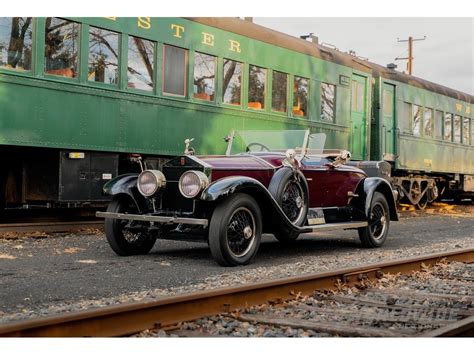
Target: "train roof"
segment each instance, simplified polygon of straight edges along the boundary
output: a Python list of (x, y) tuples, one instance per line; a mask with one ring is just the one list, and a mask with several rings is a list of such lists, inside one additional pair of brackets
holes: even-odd
[(364, 60), (349, 54), (318, 44), (285, 34), (281, 32), (264, 27), (251, 22), (235, 18), (202, 17), (204, 18), (188, 18), (189, 20), (234, 33), (270, 44), (285, 48), (359, 70), (370, 73), (374, 76), (380, 76), (387, 79), (400, 82), (467, 102), (474, 103), (474, 96), (463, 92), (394, 70), (390, 69), (378, 64)]

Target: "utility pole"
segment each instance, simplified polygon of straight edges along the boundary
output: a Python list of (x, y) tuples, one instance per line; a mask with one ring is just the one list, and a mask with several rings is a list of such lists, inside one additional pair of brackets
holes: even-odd
[(398, 43), (399, 42), (408, 42), (408, 57), (400, 58), (395, 58), (395, 60), (408, 60), (407, 66), (408, 74), (412, 76), (413, 61), (414, 57), (413, 56), (413, 42), (415, 41), (419, 41), (426, 40), (426, 35), (422, 38), (415, 39), (411, 36), (406, 40), (400, 40), (397, 38)]

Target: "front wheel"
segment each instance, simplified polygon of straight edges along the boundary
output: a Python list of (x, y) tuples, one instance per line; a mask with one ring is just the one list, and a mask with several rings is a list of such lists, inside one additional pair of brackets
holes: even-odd
[(388, 204), (385, 197), (382, 193), (375, 192), (372, 199), (369, 213), (368, 226), (363, 228), (358, 228), (358, 234), (363, 246), (371, 248), (382, 246), (386, 239), (388, 234), (390, 218)]
[[(105, 221), (105, 230), (107, 241), (116, 254), (123, 256), (146, 254), (153, 248), (156, 238), (143, 231), (130, 229), (131, 226), (129, 221), (116, 219), (106, 218)], [(138, 213), (137, 209), (133, 201), (129, 198), (122, 196), (115, 196), (110, 203), (106, 212), (121, 213)]]
[(248, 264), (255, 256), (260, 244), (262, 229), (262, 218), (260, 209), (255, 199), (248, 195), (239, 193), (234, 195), (223, 201), (216, 207), (211, 218), (209, 229), (209, 244), (212, 256), (221, 266), (235, 266)]

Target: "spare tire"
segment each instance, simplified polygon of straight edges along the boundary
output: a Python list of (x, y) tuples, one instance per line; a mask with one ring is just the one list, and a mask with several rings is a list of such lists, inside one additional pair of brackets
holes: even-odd
[[(308, 211), (309, 201), (308, 185), (305, 177), (301, 171), (295, 170), (289, 167), (283, 167), (275, 173), (270, 183), (268, 190), (282, 209), (287, 218), (296, 226), (300, 227), (304, 225), (306, 221)], [(282, 242), (288, 242), (296, 239), (300, 234), (285, 226), (285, 223), (274, 223), (273, 232), (276, 238)]]

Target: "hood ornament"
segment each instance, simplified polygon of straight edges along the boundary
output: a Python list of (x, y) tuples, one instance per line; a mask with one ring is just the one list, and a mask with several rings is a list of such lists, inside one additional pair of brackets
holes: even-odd
[(185, 138), (184, 144), (185, 142), (185, 147), (184, 154), (189, 155), (194, 155), (195, 153), (195, 149), (192, 147), (190, 147), (190, 143), (195, 140), (193, 139), (195, 138), (188, 139), (190, 138), (186, 139)]

